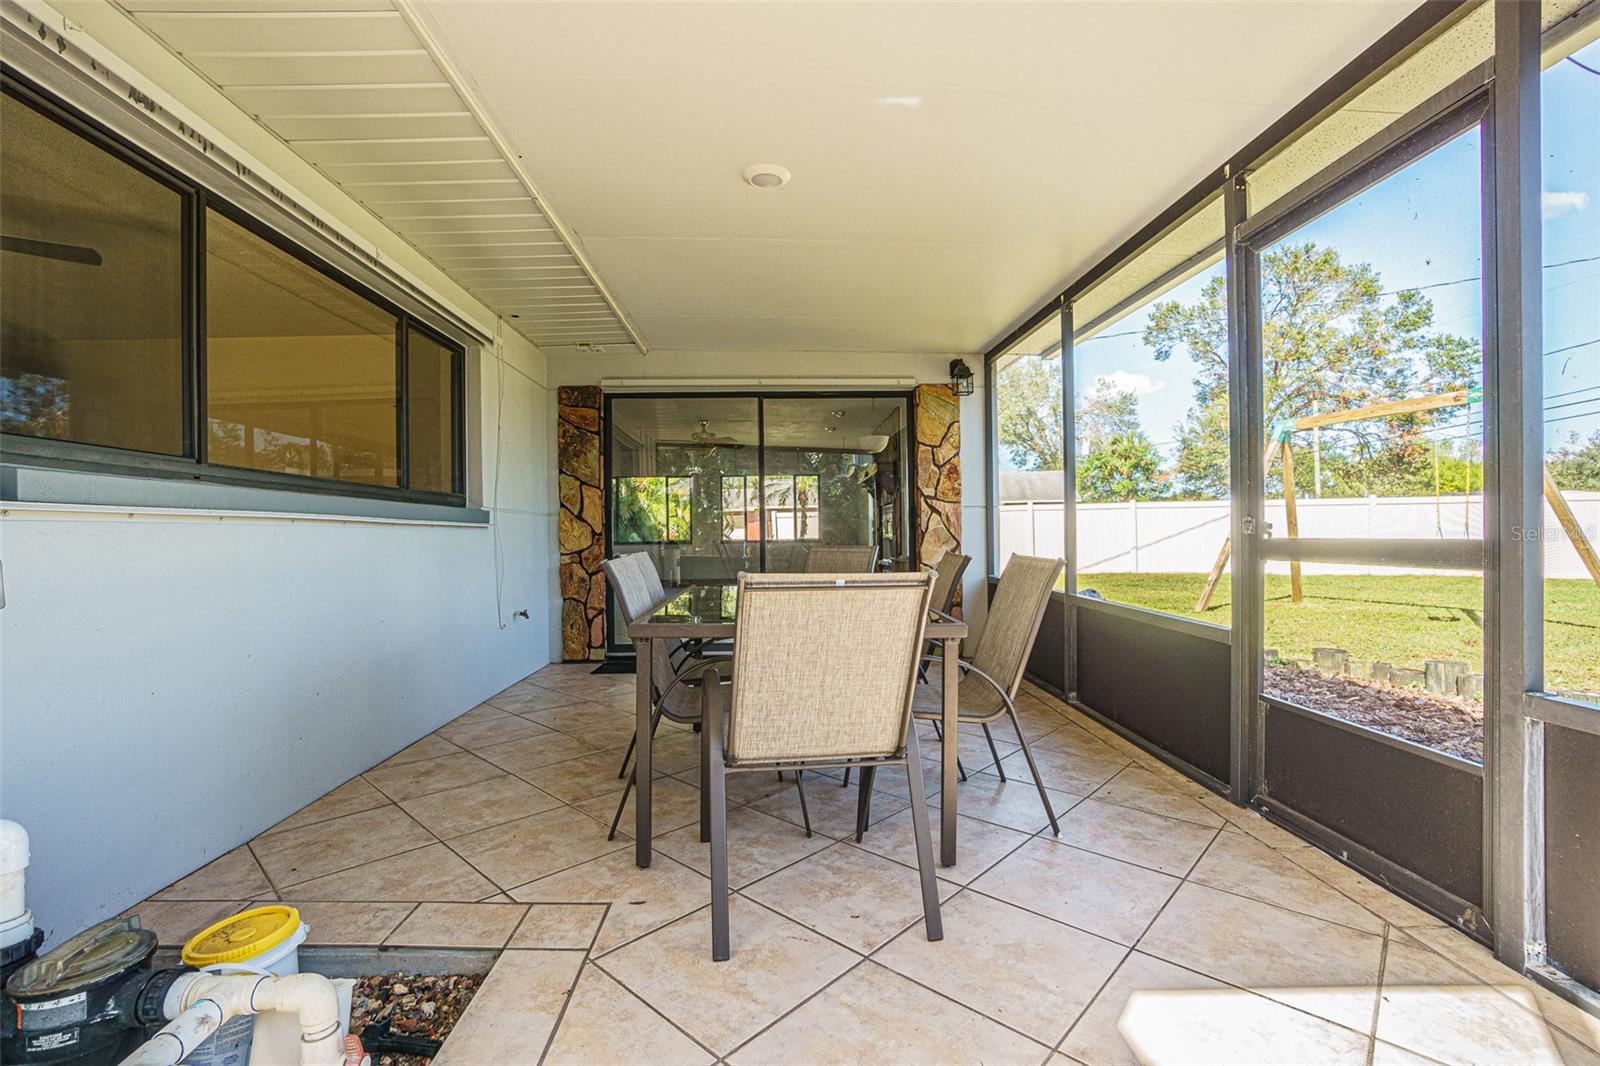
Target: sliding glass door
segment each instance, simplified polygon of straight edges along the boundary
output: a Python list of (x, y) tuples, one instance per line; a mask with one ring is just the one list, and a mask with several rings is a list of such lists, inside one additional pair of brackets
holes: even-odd
[[(906, 395), (716, 395), (626, 396), (608, 397), (606, 427), (607, 514), (609, 554), (648, 553), (667, 587), (730, 585), (741, 571), (803, 572), (812, 551), (821, 546), (860, 546), (877, 567), (905, 569), (912, 567), (909, 510), (909, 404)], [(611, 603), (611, 649), (627, 649), (628, 641)]]
[(764, 475), (765, 479), (764, 568), (769, 571), (800, 571), (806, 569), (808, 554), (817, 545), (840, 545), (876, 549), (876, 563), (904, 570), (909, 564), (904, 507), (906, 402), (902, 397), (852, 396), (813, 398), (775, 398), (764, 401)]

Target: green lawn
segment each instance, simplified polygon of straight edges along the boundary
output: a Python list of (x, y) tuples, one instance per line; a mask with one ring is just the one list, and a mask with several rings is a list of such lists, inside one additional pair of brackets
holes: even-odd
[[(1265, 646), (1279, 648), (1281, 657), (1310, 659), (1313, 646), (1345, 647), (1354, 660), (1381, 660), (1418, 669), (1426, 659), (1455, 659), (1473, 663), (1473, 672), (1482, 671), (1482, 578), (1426, 575), (1305, 575), (1303, 603), (1292, 603), (1288, 576), (1268, 575)], [(1552, 580), (1546, 584), (1546, 680), (1550, 691), (1600, 691), (1600, 588), (1590, 581)], [(1079, 590), (1094, 589), (1109, 600), (1229, 625), (1229, 580), (1223, 577), (1206, 612), (1193, 610), (1206, 575), (1187, 573), (1110, 573), (1079, 575)]]

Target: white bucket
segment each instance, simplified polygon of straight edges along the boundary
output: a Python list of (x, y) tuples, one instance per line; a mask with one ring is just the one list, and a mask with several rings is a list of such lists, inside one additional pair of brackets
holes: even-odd
[[(185, 1066), (250, 1066), (258, 1015), (240, 1015), (226, 1021), (217, 1031), (183, 1060)], [(310, 926), (302, 920), (297, 928), (286, 940), (259, 954), (240, 961), (204, 967), (204, 972), (220, 974), (250, 974), (285, 976), (299, 973), (298, 949), (308, 936)], [(298, 1028), (294, 1034), (298, 1041)]]

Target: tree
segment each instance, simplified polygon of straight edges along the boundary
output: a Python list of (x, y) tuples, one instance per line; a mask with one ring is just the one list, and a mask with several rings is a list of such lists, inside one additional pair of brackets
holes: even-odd
[(1551, 452), (1547, 458), (1547, 467), (1554, 482), (1562, 489), (1568, 491), (1600, 491), (1600, 431), (1596, 431), (1586, 442), (1580, 441), (1576, 434), (1570, 434), (1567, 444)]
[[(1261, 258), (1264, 425), (1268, 426), (1317, 412), (1345, 410), (1373, 403), (1466, 388), (1478, 379), (1482, 355), (1476, 341), (1432, 331), (1434, 312), (1430, 298), (1412, 289), (1387, 294), (1371, 265), (1344, 263), (1336, 250), (1307, 242), (1274, 249)], [(1198, 365), (1193, 406), (1180, 434), (1179, 481), (1184, 494), (1215, 495), (1226, 485), (1228, 350), (1225, 279), (1219, 275), (1206, 284), (1197, 303), (1185, 306), (1170, 300), (1151, 309), (1143, 339), (1161, 361), (1183, 346)], [(1449, 417), (1448, 412), (1418, 412), (1391, 418), (1345, 424), (1322, 431), (1325, 480), (1330, 464), (1362, 471), (1363, 492), (1393, 493), (1420, 479), (1432, 487), (1432, 452), (1421, 432)]]
[(1113, 434), (1082, 457), (1077, 464), (1079, 498), (1086, 503), (1160, 499), (1167, 493), (1161, 470), (1161, 457), (1147, 436), (1141, 430)]
[(1052, 357), (1026, 356), (1016, 360), (1001, 371), (997, 392), (998, 438), (1014, 465), (1021, 470), (1063, 470), (1061, 365), (1058, 353)]
[(1093, 390), (1075, 410), (1075, 434), (1081, 449), (1091, 451), (1118, 434), (1135, 434), (1141, 432), (1137, 394), (1131, 390), (1118, 390), (1108, 379), (1100, 378), (1096, 382)]

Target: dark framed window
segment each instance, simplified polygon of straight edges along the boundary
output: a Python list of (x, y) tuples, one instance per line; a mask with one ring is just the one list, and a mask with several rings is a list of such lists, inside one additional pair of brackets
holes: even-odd
[[(821, 539), (820, 480), (817, 475), (799, 474), (768, 474), (765, 481), (766, 541), (804, 541)], [(761, 483), (759, 475), (733, 475), (721, 477), (722, 505), (722, 540), (727, 541), (755, 541), (761, 539), (761, 500), (758, 487)]]
[(618, 544), (652, 544), (687, 543), (692, 540), (692, 500), (695, 481), (693, 477), (634, 476), (614, 478), (615, 507), (614, 532)]
[(105, 149), (7, 92), (0, 99), (0, 125), (5, 131), (4, 151), (0, 153), (0, 350), (0, 426), (6, 433), (173, 456), (189, 454), (185, 433), (185, 235), (189, 195), (127, 155)]
[(10, 453), (55, 462), (325, 493), (389, 496), (464, 505), (464, 351), (404, 311), (54, 100), (6, 74), (0, 101), (7, 143), (0, 159), (0, 348), (0, 425)]
[(819, 479), (817, 475), (795, 474), (769, 475), (766, 479), (765, 497), (767, 518), (767, 539), (774, 541), (801, 540), (819, 540), (821, 527)]

